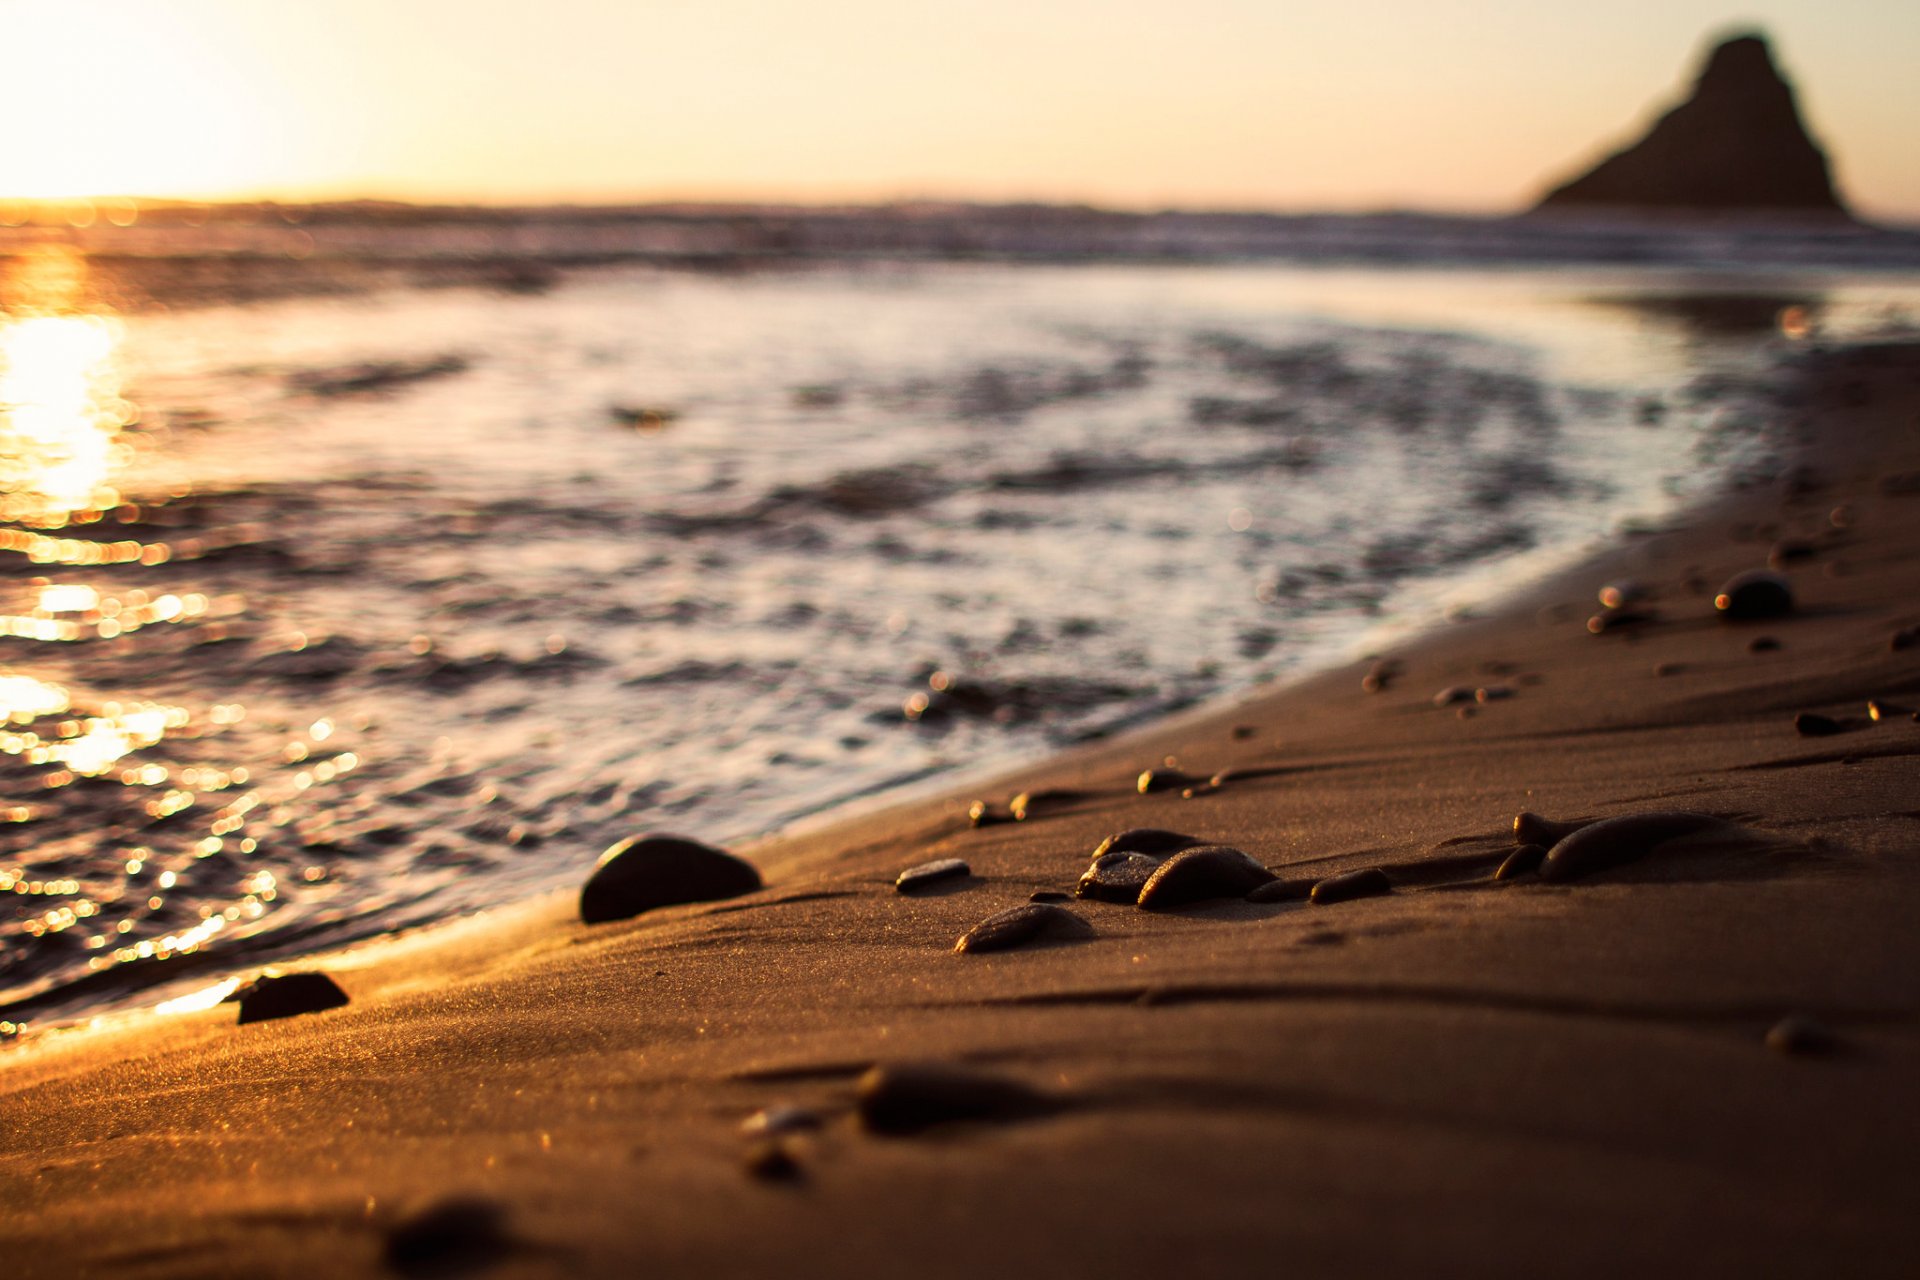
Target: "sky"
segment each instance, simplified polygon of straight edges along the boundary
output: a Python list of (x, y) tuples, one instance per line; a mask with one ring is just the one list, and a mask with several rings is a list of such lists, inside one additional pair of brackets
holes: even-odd
[(1618, 144), (1683, 95), (1711, 35), (1756, 26), (1767, 31), (1848, 199), (1866, 216), (1919, 223), (1920, 5), (1880, 0), (1773, 0), (1736, 8), (1714, 0), (1624, 0), (1574, 7), (1528, 0), (477, 0), (0, 0), (0, 197), (383, 198), (466, 201), (1030, 199), (1114, 206), (1356, 211), (1401, 207), (1472, 213), (1510, 212)]

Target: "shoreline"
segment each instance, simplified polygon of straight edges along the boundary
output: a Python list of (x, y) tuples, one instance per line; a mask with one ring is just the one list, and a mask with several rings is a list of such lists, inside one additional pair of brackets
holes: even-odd
[[(1808, 356), (1801, 488), (1733, 491), (1525, 589), (1482, 617), (1428, 631), (1390, 651), (1400, 670), (1382, 693), (1365, 694), (1351, 665), (1055, 755), (1006, 777), (1002, 788), (1069, 792), (1025, 822), (969, 828), (965, 793), (889, 806), (747, 847), (769, 886), (758, 894), (589, 927), (574, 922), (569, 892), (291, 965), (327, 967), (353, 998), (347, 1009), (236, 1029), (229, 1007), (36, 1036), (0, 1054), (0, 1086), (18, 1123), (0, 1143), (0, 1176), (28, 1273), (303, 1274), (376, 1270), (393, 1233), (454, 1195), (491, 1206), (502, 1274), (616, 1273), (641, 1257), (668, 1271), (973, 1274), (993, 1260), (1068, 1271), (1246, 1271), (1281, 1257), (1315, 1275), (1532, 1268), (1592, 1276), (1679, 1262), (1698, 1274), (1827, 1268), (1896, 1275), (1920, 1257), (1904, 1208), (1920, 1179), (1907, 1092), (1920, 1052), (1920, 951), (1906, 923), (1920, 898), (1910, 799), (1920, 724), (1861, 724), (1866, 697), (1920, 697), (1919, 650), (1890, 650), (1891, 633), (1920, 623), (1920, 501), (1886, 482), (1920, 466), (1920, 348), (1864, 346)], [(1039, 890), (1069, 890), (1101, 835), (1165, 826), (1243, 848), (1283, 876), (1386, 867), (1394, 893), (1334, 907), (1226, 902), (1165, 914), (1079, 902), (1093, 940), (978, 957), (948, 954), (968, 925)], [(1514, 812), (1597, 816), (1653, 808), (1704, 809), (1753, 832), (1753, 844), (1647, 861), (1575, 886), (1492, 882)], [(855, 1121), (852, 1084), (872, 1064), (913, 1060), (972, 1066), (1047, 1092), (1055, 1114), (883, 1138)], [(1711, 589), (1784, 537), (1813, 544), (1790, 569), (1801, 607), (1778, 622), (1730, 626), (1712, 617)], [(793, 1138), (791, 1185), (743, 1171), (739, 1119), (777, 1103), (815, 1109), (823, 1125)], [(1660, 618), (1617, 635), (1585, 633), (1595, 586), (1628, 575), (1655, 587)], [(1796, 1013), (1830, 1028), (1839, 1051), (1802, 1060), (1766, 1049), (1768, 1027)], [(1170, 756), (1195, 777), (1241, 771), (1212, 795), (1138, 794), (1131, 779)], [(891, 890), (901, 867), (964, 856), (976, 874), (947, 892), (908, 898)], [(1449, 686), (1508, 686), (1513, 696), (1437, 709), (1432, 695)], [(1843, 717), (1843, 735), (1802, 739), (1796, 709)]]

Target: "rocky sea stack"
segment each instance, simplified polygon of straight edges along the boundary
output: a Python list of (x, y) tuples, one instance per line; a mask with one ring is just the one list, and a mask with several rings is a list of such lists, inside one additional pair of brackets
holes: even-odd
[(1642, 139), (1546, 194), (1536, 211), (1561, 212), (1607, 211), (1664, 215), (1782, 215), (1799, 219), (1846, 220), (1851, 217), (1835, 190), (1826, 154), (1810, 137), (1800, 117), (1793, 88), (1778, 71), (1764, 36), (1748, 33), (1724, 39), (1711, 51), (1688, 99), (1662, 116)]

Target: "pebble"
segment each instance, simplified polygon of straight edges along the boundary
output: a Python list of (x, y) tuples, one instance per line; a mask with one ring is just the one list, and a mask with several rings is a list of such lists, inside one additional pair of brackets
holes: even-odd
[(232, 998), (239, 1004), (238, 1023), (243, 1024), (296, 1016), (344, 1006), (350, 1002), (347, 994), (329, 975), (316, 972), (302, 972), (273, 976), (262, 975), (243, 987)]
[(1361, 898), (1386, 894), (1391, 891), (1391, 883), (1384, 870), (1375, 867), (1348, 872), (1321, 880), (1312, 889), (1309, 900), (1316, 905), (1328, 905)]
[(743, 1166), (748, 1175), (761, 1181), (778, 1182), (792, 1182), (801, 1178), (803, 1169), (788, 1143), (772, 1137), (751, 1143), (744, 1154)]
[(1315, 878), (1296, 878), (1292, 879), (1276, 879), (1258, 886), (1246, 895), (1246, 901), (1253, 903), (1278, 903), (1307, 900), (1319, 880)]
[(1920, 627), (1911, 627), (1895, 631), (1890, 639), (1889, 648), (1893, 651), (1902, 651), (1911, 647), (1920, 642)]
[(1816, 713), (1801, 712), (1794, 718), (1794, 727), (1801, 736), (1812, 737), (1832, 736), (1844, 732), (1844, 726), (1838, 721), (1830, 717)]
[(444, 1200), (400, 1222), (387, 1232), (384, 1253), (387, 1266), (407, 1277), (447, 1277), (480, 1271), (498, 1262), (515, 1247), (505, 1228), (506, 1212), (495, 1202), (477, 1198), (463, 1197)]
[(763, 886), (756, 868), (726, 852), (687, 839), (666, 835), (646, 835), (617, 842), (603, 854), (580, 893), (580, 917), (587, 923), (623, 920), (663, 906), (735, 898), (758, 890)]
[(749, 1137), (769, 1137), (789, 1133), (819, 1129), (825, 1121), (820, 1112), (811, 1108), (788, 1104), (776, 1104), (760, 1109), (740, 1124), (741, 1133)]
[(1723, 618), (1742, 620), (1780, 617), (1793, 611), (1794, 603), (1790, 586), (1786, 578), (1775, 572), (1755, 569), (1738, 574), (1722, 585), (1714, 600), (1715, 608)]
[(1502, 863), (1493, 876), (1496, 881), (1512, 880), (1538, 871), (1547, 854), (1547, 849), (1539, 844), (1524, 844), (1515, 849)]
[(981, 921), (959, 938), (953, 949), (958, 953), (979, 953), (1014, 948), (1043, 938), (1057, 940), (1088, 938), (1095, 936), (1093, 928), (1085, 919), (1067, 908), (1056, 905), (1030, 903), (998, 912)]
[(1607, 583), (1598, 592), (1598, 602), (1607, 610), (1618, 610), (1634, 604), (1641, 603), (1651, 598), (1652, 593), (1646, 585), (1636, 580), (1628, 579)]
[(1097, 855), (1078, 881), (1075, 896), (1113, 902), (1137, 903), (1142, 889), (1165, 860), (1161, 856), (1131, 851), (1118, 851)]
[(1025, 821), (1050, 809), (1069, 804), (1082, 796), (1081, 792), (1064, 789), (1050, 789), (1020, 793), (1013, 797), (1008, 806), (1009, 812), (1015, 821)]
[(970, 826), (977, 828), (993, 825), (1011, 820), (996, 813), (987, 801), (975, 801), (969, 806), (968, 815)]
[(1565, 822), (1558, 822), (1530, 812), (1522, 812), (1516, 816), (1513, 825), (1514, 842), (1519, 845), (1536, 844), (1549, 848), (1573, 833), (1592, 824), (1594, 820), (1580, 820)]
[(1018, 1082), (1002, 1077), (943, 1064), (875, 1066), (863, 1075), (856, 1088), (858, 1112), (862, 1124), (872, 1132), (891, 1135), (913, 1134), (940, 1124), (961, 1121), (1006, 1121), (1032, 1118), (1059, 1109), (1058, 1101)]
[(1704, 815), (1680, 811), (1657, 811), (1610, 818), (1583, 826), (1552, 845), (1539, 870), (1542, 879), (1551, 882), (1563, 882), (1637, 860), (1665, 841), (1721, 825), (1721, 820)]
[(969, 876), (971, 872), (969, 864), (960, 858), (946, 858), (915, 865), (900, 872), (895, 881), (896, 891), (902, 893), (912, 893), (929, 885), (952, 879)]
[(1756, 653), (1779, 651), (1783, 647), (1781, 642), (1774, 636), (1759, 636), (1751, 640), (1747, 647), (1749, 652)]
[(1436, 708), (1443, 708), (1462, 703), (1474, 702), (1476, 691), (1472, 686), (1454, 685), (1442, 689), (1433, 696), (1432, 703)]
[(1686, 670), (1685, 664), (1678, 662), (1669, 661), (1656, 664), (1653, 669), (1654, 676), (1663, 678), (1682, 673)]
[(1232, 726), (1230, 735), (1232, 739), (1241, 741), (1248, 740), (1256, 736), (1257, 730), (1255, 726), (1247, 724), (1239, 724)]
[(1503, 700), (1516, 696), (1516, 690), (1509, 686), (1501, 685), (1481, 687), (1475, 691), (1475, 702), (1482, 704)]
[(1166, 855), (1202, 845), (1205, 841), (1186, 834), (1155, 828), (1139, 828), (1127, 830), (1107, 838), (1093, 851), (1096, 858), (1103, 854), (1127, 852), (1155, 855)]
[(1775, 543), (1769, 553), (1768, 567), (1775, 570), (1783, 569), (1790, 564), (1813, 558), (1817, 553), (1817, 548), (1812, 542), (1801, 539), (1785, 539)]
[(1041, 890), (1031, 893), (1029, 903), (1063, 903), (1071, 900), (1071, 895), (1061, 891), (1045, 890)]
[(1779, 1053), (1792, 1056), (1813, 1056), (1832, 1052), (1837, 1046), (1837, 1038), (1829, 1028), (1810, 1018), (1800, 1015), (1789, 1015), (1776, 1023), (1766, 1032), (1765, 1041), (1767, 1047)]
[(1876, 722), (1886, 721), (1902, 716), (1909, 716), (1913, 714), (1913, 709), (1881, 699), (1870, 699), (1867, 705), (1868, 715)]
[(1189, 786), (1203, 780), (1172, 767), (1148, 768), (1140, 773), (1136, 781), (1137, 791), (1142, 794), (1147, 794)]
[(1253, 889), (1275, 878), (1263, 865), (1241, 850), (1224, 846), (1203, 846), (1174, 854), (1156, 870), (1141, 889), (1137, 905), (1146, 910), (1164, 909), (1210, 899), (1243, 897)]
[(1361, 682), (1363, 692), (1376, 693), (1386, 690), (1398, 673), (1398, 664), (1389, 660), (1378, 660), (1372, 664)]
[(1651, 609), (1622, 608), (1605, 610), (1588, 618), (1586, 626), (1589, 633), (1596, 635), (1627, 630), (1655, 621), (1659, 615)]

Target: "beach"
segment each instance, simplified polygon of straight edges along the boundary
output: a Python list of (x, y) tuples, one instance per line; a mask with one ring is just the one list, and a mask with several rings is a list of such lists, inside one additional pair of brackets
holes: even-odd
[[(1383, 654), (1236, 704), (1054, 755), (1000, 780), (735, 849), (761, 870), (760, 892), (582, 925), (573, 892), (289, 966), (329, 972), (352, 1002), (321, 1013), (236, 1027), (234, 1006), (122, 1018), (21, 1041), (0, 1060), (0, 1192), (16, 1275), (1129, 1274), (1910, 1274), (1920, 1256), (1914, 1082), (1920, 1063), (1920, 840), (1913, 797), (1920, 649), (1897, 637), (1920, 623), (1920, 349), (1871, 345), (1804, 353), (1788, 401), (1799, 465), (1781, 478), (1701, 501), (1566, 572)], [(954, 943), (980, 920), (1042, 892), (1070, 894), (1102, 838), (1157, 827), (1243, 850), (1285, 881), (1380, 867), (1391, 891), (1342, 902), (1203, 900), (1166, 911), (1072, 899), (1091, 934), (966, 955)], [(1710, 816), (1705, 836), (1638, 840), (1611, 865), (1571, 880), (1495, 879), (1522, 811), (1573, 820), (1672, 810)], [(1773, 555), (1793, 590), (1790, 614), (1742, 623), (1715, 617), (1715, 591)], [(1633, 579), (1648, 592), (1644, 622), (1590, 624), (1600, 586)], [(962, 857), (972, 874), (905, 895), (893, 883), (906, 867)], [(1027, 820), (972, 826), (967, 806), (1028, 792)], [(1142, 793), (1148, 770), (1177, 770), (1188, 782)]]

